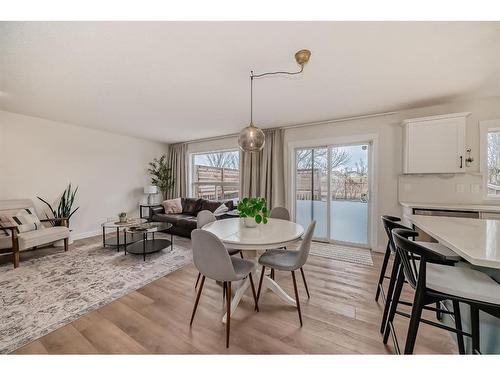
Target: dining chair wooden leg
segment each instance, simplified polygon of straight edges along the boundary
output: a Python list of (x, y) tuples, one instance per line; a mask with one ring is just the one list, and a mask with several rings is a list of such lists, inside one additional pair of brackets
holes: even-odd
[(260, 278), (259, 283), (257, 295), (257, 302), (259, 301), (261, 290), (263, 279), (264, 278), (265, 266), (262, 266)]
[(239, 252), (241, 259), (245, 259), (244, 258), (242, 251), (240, 251), (240, 254)]
[(304, 272), (302, 266), (300, 269), (302, 277), (305, 287), (308, 299), (310, 299), (310, 296), (307, 283), (306, 280)]
[[(462, 331), (462, 324), (461, 317), (460, 306), (458, 301), (453, 300), (453, 307), (455, 323), (455, 328), (460, 331)], [(464, 339), (462, 334), (457, 333), (457, 343), (459, 351), (459, 354), (465, 354), (465, 350)]]
[(67, 252), (68, 250), (68, 248), (69, 238), (65, 238), (64, 241), (64, 251)]
[(377, 288), (376, 292), (375, 301), (379, 301), (378, 300), (383, 283), (385, 276), (386, 271), (390, 256), (391, 252), (389, 243), (388, 242), (386, 249), (381, 269), (378, 282), (377, 284)]
[(226, 284), (227, 283), (223, 282), (223, 307), (225, 303), (226, 293)]
[(200, 288), (199, 288), (195, 302), (195, 303), (192, 314), (190, 323), (190, 327), (192, 325), (193, 321), (197, 308), (201, 294), (204, 284), (205, 280), (205, 276), (203, 276), (201, 280)]
[(295, 275), (295, 271), (291, 271), (292, 275), (293, 282), (295, 294), (297, 310), (298, 310), (300, 324), (301, 326), (303, 325), (302, 321), (302, 317), (301, 312), (299, 298), (296, 280)]
[(272, 280), (275, 280), (275, 271), (276, 270), (272, 269), (271, 270), (270, 276)]
[(259, 312), (257, 297), (255, 287), (253, 280), (252, 274), (250, 271), (249, 276), (249, 278), (251, 287), (254, 300), (255, 306), (255, 311)]
[(229, 348), (230, 325), (231, 304), (231, 282), (227, 282), (226, 285), (227, 290), (226, 297), (226, 304), (227, 308), (226, 317), (227, 317), (226, 322), (226, 348)]
[(199, 271), (197, 278), (195, 286), (195, 288), (196, 290), (200, 279), (201, 274)]
[(385, 344), (387, 343), (390, 333), (391, 328), (390, 325), (392, 323), (395, 316), (400, 296), (404, 283), (404, 274), (402, 269), (399, 266), (396, 278), (395, 285), (393, 289), (393, 294), (389, 300), (389, 296), (386, 303), (390, 304), (388, 313), (383, 332), (384, 333), (383, 342)]
[(472, 306), (471, 304), (470, 308), (471, 318), (471, 323), (472, 345), (472, 354), (479, 354), (480, 352), (480, 337), (479, 314), (479, 310), (476, 306)]

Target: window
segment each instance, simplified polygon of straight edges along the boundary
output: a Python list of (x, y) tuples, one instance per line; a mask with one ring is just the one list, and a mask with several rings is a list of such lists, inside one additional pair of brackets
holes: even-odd
[(193, 197), (211, 200), (236, 200), (239, 196), (239, 150), (230, 150), (228, 151), (222, 151), (196, 154), (192, 154), (191, 177), (192, 184), (191, 191)]
[(485, 187), (486, 198), (491, 198), (500, 199), (500, 120), (493, 120), (491, 121), (483, 121), (480, 126), (481, 130), (481, 169), (483, 176)]

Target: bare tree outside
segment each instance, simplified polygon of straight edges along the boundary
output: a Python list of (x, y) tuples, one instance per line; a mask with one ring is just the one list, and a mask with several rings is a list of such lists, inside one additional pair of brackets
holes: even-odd
[[(334, 148), (331, 152), (331, 166), (332, 170), (338, 169), (346, 164), (350, 161), (350, 157), (349, 153), (342, 149)], [(311, 169), (312, 165), (312, 149), (305, 149), (297, 151), (297, 169)], [(327, 168), (328, 163), (327, 159), (328, 153), (326, 148), (320, 148), (314, 150), (314, 168), (321, 169), (323, 170)]]
[(365, 162), (361, 157), (358, 162), (355, 163), (356, 172), (358, 175), (359, 176), (363, 176), (367, 175), (368, 170), (367, 166)]
[(500, 132), (488, 132), (487, 149), (487, 153), (488, 175), (488, 183), (495, 185), (500, 185), (500, 156), (499, 154), (500, 150), (499, 146), (500, 140)]
[(213, 167), (224, 168), (239, 169), (239, 152), (236, 151), (232, 152), (219, 152), (211, 153), (204, 155), (206, 159), (208, 165)]

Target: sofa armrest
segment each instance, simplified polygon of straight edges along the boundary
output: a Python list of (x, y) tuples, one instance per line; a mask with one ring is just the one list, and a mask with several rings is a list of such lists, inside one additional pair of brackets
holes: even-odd
[(150, 209), (150, 220), (156, 214), (160, 214), (164, 213), (164, 207), (162, 205), (158, 205), (156, 206), (151, 206)]

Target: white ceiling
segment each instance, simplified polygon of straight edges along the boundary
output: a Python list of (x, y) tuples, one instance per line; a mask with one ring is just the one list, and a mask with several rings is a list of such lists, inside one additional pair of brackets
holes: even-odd
[(264, 128), (426, 105), (465, 98), (500, 95), (500, 23), (445, 22), (0, 22), (0, 109), (159, 141), (176, 142), (239, 132), (249, 121), (249, 71), (296, 70), (293, 53), (305, 47), (312, 51), (312, 57), (302, 76), (261, 78), (254, 83), (254, 123)]

